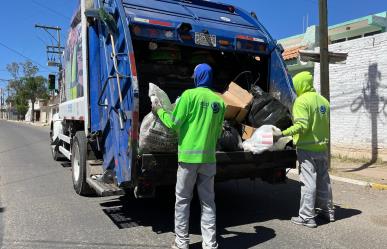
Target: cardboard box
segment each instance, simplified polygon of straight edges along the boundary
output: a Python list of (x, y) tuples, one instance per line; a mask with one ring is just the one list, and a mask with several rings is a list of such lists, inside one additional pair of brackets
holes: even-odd
[(239, 123), (243, 123), (245, 121), (246, 117), (247, 116), (249, 111), (248, 110), (248, 109), (243, 108), (241, 109), (240, 109), (238, 114), (235, 118), (235, 120)]
[(246, 108), (251, 104), (253, 99), (253, 95), (251, 94), (246, 90), (240, 87), (240, 86), (233, 82), (231, 82), (228, 87), (228, 88), (224, 94), (225, 95), (230, 99), (236, 103), (242, 108), (248, 109)]
[(227, 120), (231, 120), (235, 119), (235, 118), (238, 114), (240, 110), (240, 108), (237, 103), (236, 103), (231, 99), (230, 99), (226, 96), (220, 93), (217, 93), (223, 100), (225, 104), (226, 109), (225, 114), (225, 119)]
[(235, 83), (231, 82), (227, 90), (223, 94), (219, 94), (224, 101), (226, 107), (225, 118), (227, 120), (236, 120), (239, 122), (243, 122), (248, 114), (248, 108), (253, 100), (253, 96), (247, 91)]
[(251, 137), (256, 129), (256, 128), (251, 127), (246, 125), (242, 125), (242, 132), (243, 130), (242, 138), (243, 140), (247, 140), (247, 139), (251, 138)]

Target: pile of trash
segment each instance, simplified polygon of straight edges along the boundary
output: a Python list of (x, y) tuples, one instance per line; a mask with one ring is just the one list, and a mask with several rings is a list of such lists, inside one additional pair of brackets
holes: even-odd
[(254, 127), (259, 127), (266, 124), (271, 124), (281, 129), (285, 129), (291, 125), (291, 117), (289, 112), (287, 108), (283, 105), (276, 99), (265, 92), (258, 86), (254, 86), (251, 90), (251, 92), (254, 98), (252, 102), (251, 108), (248, 117), (248, 122)]
[[(239, 151), (246, 151), (258, 154), (264, 151), (284, 150), (291, 141), (292, 137), (283, 137), (276, 141), (273, 138), (280, 134), (281, 130), (288, 128), (292, 123), (289, 111), (282, 103), (267, 93), (257, 86), (253, 86), (250, 92), (242, 88), (236, 82), (231, 82), (224, 93), (218, 93), (224, 101), (226, 108), (222, 134), (217, 143), (217, 150), (226, 152)], [(168, 128), (161, 122), (157, 116), (151, 112), (144, 117), (141, 124), (140, 131), (139, 148), (141, 154), (152, 153), (177, 153), (178, 138), (176, 132)], [(155, 84), (149, 82), (149, 96), (152, 103), (158, 102), (168, 112), (172, 112), (173, 106), (170, 101), (167, 94)]]
[(287, 144), (291, 142), (292, 137), (284, 137), (274, 142), (273, 137), (280, 134), (282, 130), (292, 126), (291, 116), (289, 110), (279, 101), (267, 93), (257, 86), (253, 86), (250, 92), (242, 88), (236, 82), (231, 82), (225, 92), (220, 95), (224, 101), (226, 106), (225, 119), (223, 126), (223, 133), (221, 137), (218, 141), (217, 151), (246, 151), (258, 154), (267, 150), (272, 151), (285, 149)]
[[(151, 112), (145, 116), (141, 124), (140, 131), (139, 146), (140, 154), (155, 153), (166, 153), (164, 152), (172, 153), (177, 152), (178, 139), (176, 132), (166, 127), (157, 116)], [(170, 101), (167, 94), (155, 84), (149, 82), (149, 96), (152, 103), (159, 102), (165, 111), (172, 112), (173, 106)]]
[(276, 141), (274, 141), (274, 137), (281, 134), (281, 130), (276, 127), (272, 125), (264, 125), (259, 128), (255, 130), (252, 136), (248, 139), (244, 141), (242, 145), (245, 152), (246, 151), (251, 152), (255, 154), (258, 154), (268, 150), (273, 151), (284, 150), (286, 146), (292, 139), (291, 137), (282, 137)]

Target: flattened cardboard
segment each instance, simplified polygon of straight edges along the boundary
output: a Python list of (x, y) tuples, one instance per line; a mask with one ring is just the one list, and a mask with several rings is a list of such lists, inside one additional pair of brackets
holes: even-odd
[(256, 129), (257, 128), (250, 127), (252, 126), (242, 125), (243, 132), (242, 137), (243, 140), (247, 140), (247, 139), (251, 138), (251, 137)]

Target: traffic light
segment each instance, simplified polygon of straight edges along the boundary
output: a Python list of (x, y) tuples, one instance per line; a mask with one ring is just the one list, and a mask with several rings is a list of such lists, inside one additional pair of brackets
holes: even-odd
[(49, 74), (48, 77), (49, 81), (48, 79), (49, 83), (49, 90), (55, 90), (55, 80), (56, 82), (55, 78), (56, 78), (55, 74)]

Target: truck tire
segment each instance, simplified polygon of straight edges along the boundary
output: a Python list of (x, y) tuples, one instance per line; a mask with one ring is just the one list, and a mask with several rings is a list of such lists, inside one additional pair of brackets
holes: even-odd
[(58, 150), (57, 146), (55, 146), (51, 145), (51, 150), (52, 156), (54, 161), (61, 161), (59, 160), (63, 157), (61, 157), (61, 153)]
[(53, 133), (54, 132), (50, 131), (50, 148), (52, 156), (54, 161), (60, 161), (58, 160), (62, 159), (62, 154), (59, 152), (58, 147), (57, 145), (52, 145), (53, 139)]
[(86, 181), (87, 173), (87, 167), (86, 163), (87, 157), (87, 139), (83, 131), (77, 131), (73, 139), (72, 148), (71, 164), (72, 170), (72, 174), (73, 186), (76, 193), (82, 196), (87, 196), (93, 194), (93, 190), (90, 187)]

